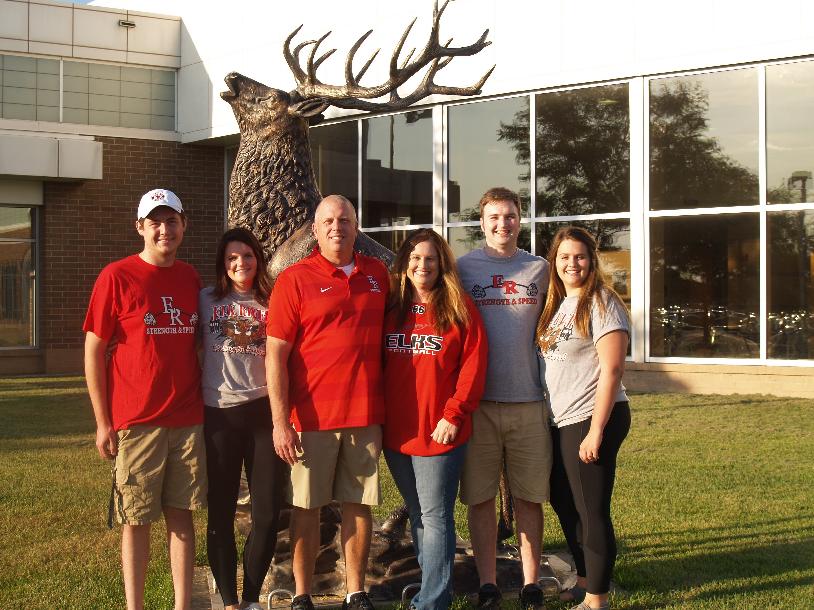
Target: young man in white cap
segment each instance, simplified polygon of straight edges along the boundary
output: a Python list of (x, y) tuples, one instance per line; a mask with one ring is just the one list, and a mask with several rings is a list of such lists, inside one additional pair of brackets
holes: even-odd
[[(144, 605), (144, 590), (150, 543), (150, 524), (163, 513), (167, 527), (169, 552), (175, 595), (175, 610), (190, 609), (195, 548), (192, 510), (204, 506), (206, 494), (204, 442), (202, 430), (203, 404), (200, 387), (200, 371), (196, 355), (197, 298), (202, 282), (193, 267), (175, 259), (186, 228), (186, 219), (180, 199), (171, 191), (156, 188), (143, 196), (138, 207), (136, 228), (144, 241), (143, 251), (105, 266), (95, 284), (84, 323), (86, 379), (96, 421), (96, 445), (101, 457), (114, 461), (114, 481), (110, 507), (123, 527), (121, 557), (128, 610), (141, 610)], [(116, 346), (108, 363), (106, 355), (111, 341)]]

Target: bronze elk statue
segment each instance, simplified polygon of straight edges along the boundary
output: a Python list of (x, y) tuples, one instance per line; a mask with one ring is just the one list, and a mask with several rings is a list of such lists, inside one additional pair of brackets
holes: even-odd
[[(487, 29), (474, 44), (458, 47), (450, 46), (452, 38), (442, 45), (439, 40), (440, 19), (450, 1), (446, 0), (440, 8), (435, 3), (431, 30), (427, 42), (417, 54), (415, 48), (400, 60), (405, 43), (415, 23), (415, 18), (405, 29), (390, 58), (388, 78), (380, 84), (368, 86), (359, 83), (380, 51), (375, 51), (360, 69), (354, 70), (354, 56), (373, 30), (366, 31), (352, 46), (345, 60), (343, 85), (324, 84), (317, 76), (317, 70), (337, 49), (331, 49), (319, 54), (320, 47), (330, 32), (317, 39), (304, 41), (291, 49), (292, 41), (302, 28), (298, 27), (286, 38), (283, 48), (284, 56), (298, 86), (289, 92), (269, 87), (234, 71), (224, 78), (228, 89), (220, 95), (231, 106), (240, 129), (240, 142), (229, 186), (228, 225), (245, 227), (253, 231), (263, 245), (272, 277), (310, 252), (315, 242), (310, 230), (315, 208), (322, 197), (316, 182), (310, 155), (308, 128), (323, 119), (322, 114), (329, 106), (367, 111), (390, 111), (403, 109), (431, 95), (477, 95), (493, 70), (494, 66), (470, 87), (441, 86), (434, 82), (435, 75), (456, 57), (474, 55), (489, 45)], [(360, 232), (355, 245), (357, 251), (391, 262), (393, 255), (390, 251)], [(397, 89), (423, 69), (427, 70), (414, 91), (402, 97)], [(303, 68), (300, 56), (307, 48), (307, 57)]]
[[(441, 17), (449, 4), (447, 0), (439, 7), (435, 1), (429, 38), (419, 52), (414, 48), (402, 59), (402, 52), (416, 19), (407, 26), (391, 54), (387, 80), (375, 85), (364, 85), (360, 82), (380, 51), (376, 50), (359, 70), (354, 69), (354, 57), (373, 30), (367, 30), (350, 48), (344, 63), (344, 85), (323, 84), (316, 71), (337, 49), (320, 52), (321, 45), (331, 33), (290, 46), (303, 25), (296, 28), (284, 41), (283, 53), (297, 86), (289, 92), (267, 86), (235, 71), (224, 78), (228, 89), (219, 95), (231, 106), (240, 130), (240, 142), (229, 184), (228, 225), (249, 228), (263, 245), (272, 278), (310, 252), (316, 243), (311, 230), (315, 209), (322, 197), (314, 174), (309, 141), (309, 126), (322, 120), (324, 111), (330, 107), (376, 112), (385, 112), (405, 109), (431, 95), (477, 96), (494, 69), (494, 65), (473, 85), (464, 87), (442, 86), (433, 82), (436, 75), (456, 57), (475, 55), (489, 45), (487, 28), (473, 44), (457, 47), (451, 46), (452, 38), (441, 44), (439, 34)], [(379, 258), (389, 265), (393, 258), (392, 252), (360, 232), (354, 246), (357, 251)], [(500, 536), (503, 540), (512, 534), (511, 498), (502, 483)], [(403, 535), (407, 514), (402, 506), (382, 525), (382, 535)], [(426, 70), (414, 90), (403, 97), (397, 90), (422, 70)]]

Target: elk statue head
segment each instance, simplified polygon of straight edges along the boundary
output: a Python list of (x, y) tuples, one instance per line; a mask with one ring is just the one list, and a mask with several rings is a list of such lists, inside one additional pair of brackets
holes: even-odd
[[(446, 0), (440, 8), (435, 2), (429, 39), (418, 53), (413, 49), (402, 59), (403, 48), (416, 20), (407, 25), (390, 58), (387, 80), (375, 85), (362, 85), (361, 80), (381, 50), (376, 50), (359, 70), (354, 70), (354, 57), (373, 30), (368, 31), (357, 39), (347, 54), (344, 67), (344, 85), (325, 84), (317, 77), (317, 70), (337, 49), (319, 52), (330, 31), (317, 39), (304, 41), (291, 48), (292, 42), (303, 26), (296, 28), (286, 39), (283, 46), (284, 56), (298, 86), (290, 92), (272, 88), (235, 72), (226, 75), (227, 90), (220, 96), (231, 105), (240, 129), (241, 139), (229, 187), (230, 198), (228, 221), (230, 226), (245, 226), (254, 232), (263, 246), (270, 264), (272, 276), (308, 253), (314, 244), (310, 229), (314, 210), (321, 197), (313, 172), (307, 128), (322, 119), (322, 112), (330, 106), (366, 111), (392, 111), (406, 108), (431, 95), (477, 95), (493, 71), (494, 65), (473, 85), (465, 87), (442, 86), (434, 82), (436, 75), (456, 57), (474, 55), (490, 44), (487, 29), (475, 43), (453, 48), (451, 38), (443, 45), (439, 40), (440, 19), (450, 1)], [(390, 262), (392, 253), (360, 232), (355, 246), (357, 250)], [(424, 69), (424, 74), (414, 91), (402, 96), (397, 89)]]

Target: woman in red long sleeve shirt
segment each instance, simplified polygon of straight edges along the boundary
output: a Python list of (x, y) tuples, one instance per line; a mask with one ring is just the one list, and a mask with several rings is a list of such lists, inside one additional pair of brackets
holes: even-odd
[(466, 445), (471, 433), (471, 416), (483, 392), (486, 368), (487, 345), (485, 333), (478, 311), (462, 287), (451, 250), (443, 238), (430, 229), (421, 229), (411, 234), (398, 251), (393, 267), (391, 301), (385, 321), (385, 391), (386, 417), (383, 442), (385, 458), (409, 512), (413, 541), (422, 571), (421, 589), (410, 604), (418, 610), (446, 610), (452, 601), (451, 582), (455, 545), (454, 507)]

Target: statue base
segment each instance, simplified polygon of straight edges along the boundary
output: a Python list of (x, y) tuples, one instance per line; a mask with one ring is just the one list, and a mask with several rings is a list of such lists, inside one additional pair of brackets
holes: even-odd
[[(374, 601), (392, 602), (403, 600), (408, 602), (417, 591), (421, 580), (421, 573), (413, 547), (406, 515), (394, 513), (381, 525), (375, 522), (366, 579), (367, 590)], [(317, 558), (312, 588), (315, 605), (322, 606), (340, 606), (345, 592), (345, 577), (339, 530), (341, 516), (338, 504), (332, 504), (321, 509), (320, 548)], [(275, 556), (260, 597), (264, 604), (270, 592), (277, 591), (271, 607), (287, 607), (295, 589), (291, 561), (291, 549), (288, 527), (291, 509), (285, 509), (281, 512)], [(470, 544), (459, 537), (457, 541), (453, 578), (454, 595), (477, 595), (479, 583), (476, 567)], [(507, 599), (516, 596), (523, 585), (522, 568), (516, 548), (503, 543), (498, 549), (497, 568), (497, 585)], [(555, 595), (575, 577), (571, 565), (559, 556), (544, 556), (540, 574), (542, 586), (547, 597)], [(239, 504), (236, 519), (238, 530), (246, 536), (250, 527), (250, 504)]]

